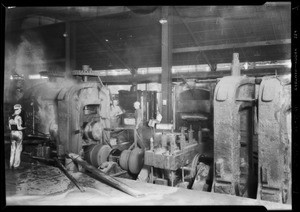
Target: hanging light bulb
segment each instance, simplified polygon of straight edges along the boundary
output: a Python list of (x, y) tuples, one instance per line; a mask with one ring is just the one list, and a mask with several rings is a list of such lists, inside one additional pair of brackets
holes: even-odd
[(167, 23), (167, 19), (163, 18), (162, 18), (158, 21), (162, 24), (163, 24)]
[(248, 70), (249, 66), (248, 62), (245, 62), (244, 67), (245, 70)]

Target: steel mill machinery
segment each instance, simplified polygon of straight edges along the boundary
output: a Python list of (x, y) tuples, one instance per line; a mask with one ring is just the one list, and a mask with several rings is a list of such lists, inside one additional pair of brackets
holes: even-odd
[[(76, 168), (64, 154), (69, 153), (76, 153), (96, 168), (100, 168), (107, 162), (113, 162), (118, 165), (113, 174), (118, 172), (127, 173), (132, 179), (142, 179), (150, 183), (181, 187), (191, 189), (284, 203), (291, 203), (291, 88), (290, 79), (283, 76), (271, 76), (260, 78), (242, 76), (238, 74), (215, 80), (188, 80), (173, 87), (172, 103), (173, 123), (161, 123), (151, 124), (157, 117), (157, 93), (153, 91), (138, 91), (134, 85), (130, 91), (119, 90), (119, 104), (125, 112), (122, 116), (121, 122), (116, 125), (111, 125), (110, 114), (111, 95), (108, 88), (101, 83), (87, 81), (85, 76), (83, 82), (70, 81), (50, 82), (35, 85), (25, 91), (21, 103), (27, 115), (26, 122), (26, 136), (41, 140), (34, 153), (36, 157), (49, 159), (56, 157), (65, 162), (67, 169)], [(135, 111), (133, 105), (138, 100), (141, 104), (142, 125), (136, 129), (135, 120)], [(117, 140), (113, 145), (112, 138)]]
[(146, 91), (136, 90), (135, 85), (133, 85), (130, 91), (124, 90), (119, 90), (119, 104), (121, 107), (125, 112), (122, 116), (121, 125), (134, 125), (135, 123), (135, 119), (134, 115), (135, 111), (134, 106), (134, 102), (139, 101), (142, 112), (142, 120), (144, 126), (147, 126), (147, 122), (151, 119), (155, 119), (156, 118), (157, 110), (157, 92), (155, 91)]
[[(51, 159), (53, 157), (57, 157), (66, 164), (66, 168), (76, 169), (71, 160), (65, 157), (65, 153), (74, 153), (80, 155), (89, 163), (99, 169), (104, 162), (114, 162), (114, 165), (119, 165), (124, 169), (124, 160), (120, 161), (121, 153), (130, 146), (136, 147), (130, 160), (129, 156), (125, 163), (135, 167), (133, 169), (125, 168), (130, 174), (138, 174), (143, 163), (143, 158), (144, 150), (137, 147), (143, 147), (143, 145), (138, 146), (133, 133), (135, 130), (135, 118), (130, 115), (118, 125), (111, 126), (110, 105), (112, 100), (109, 89), (101, 83), (94, 82), (88, 80), (85, 72), (75, 73), (80, 76), (79, 80), (67, 80), (61, 79), (48, 73), (51, 81), (33, 86), (26, 90), (22, 103), (27, 114), (26, 124), (27, 130), (26, 134), (30, 137), (40, 141), (34, 152), (29, 154), (38, 159)], [(140, 101), (141, 105), (143, 124), (140, 130), (139, 139), (139, 144), (144, 143), (145, 147), (149, 146), (150, 132), (150, 128), (146, 126), (148, 118), (156, 118), (156, 91), (141, 91), (133, 90), (120, 95), (122, 105), (122, 99), (129, 100), (128, 95), (133, 96), (131, 107), (135, 101)], [(125, 106), (125, 115), (133, 112), (130, 107), (128, 111)], [(128, 131), (130, 136), (124, 136), (123, 131)], [(117, 138), (117, 142), (113, 139)], [(118, 170), (122, 169), (118, 166)]]
[(255, 78), (252, 78), (244, 76), (230, 76), (226, 77), (223, 77), (216, 86), (214, 100), (214, 175), (212, 192), (228, 194), (246, 197), (255, 197), (255, 183), (253, 157), (253, 135), (255, 99)]
[[(261, 78), (257, 78), (242, 76), (230, 76), (228, 77), (223, 77), (217, 85), (215, 90), (214, 103), (214, 167), (212, 192), (228, 194), (282, 203), (291, 203), (291, 89), (290, 78), (287, 76), (269, 76)], [(258, 152), (258, 157), (256, 160), (254, 153)]]
[[(66, 81), (61, 83), (48, 82), (36, 85), (27, 90), (24, 96), (23, 101), (24, 107), (27, 112), (27, 120), (26, 125), (31, 135), (45, 135), (49, 137), (51, 141), (55, 141), (55, 145), (52, 153), (59, 158), (63, 160), (65, 157), (65, 153), (75, 153), (84, 157), (88, 162), (97, 167), (107, 159), (111, 151), (111, 146), (109, 145), (110, 135), (104, 128), (110, 128), (109, 116), (110, 98), (108, 89), (95, 82), (74, 82)], [(37, 152), (40, 152), (38, 148)]]
[[(204, 142), (208, 148), (213, 148), (213, 98), (216, 81), (205, 81), (197, 82), (194, 80), (188, 80), (183, 83), (175, 86), (174, 85), (173, 106), (174, 110), (173, 115), (173, 121), (176, 131), (180, 132), (184, 128), (188, 133), (190, 139), (195, 138), (199, 143)], [(212, 154), (208, 156), (212, 158)]]
[[(144, 164), (144, 151), (150, 147), (151, 128), (147, 124), (150, 119), (155, 119), (157, 110), (157, 100), (156, 91), (146, 91), (136, 90), (136, 86), (134, 84), (129, 91), (123, 90), (119, 90), (119, 105), (125, 111), (123, 115), (122, 113), (121, 123), (113, 130), (118, 131), (118, 139), (120, 139), (120, 135), (119, 131), (127, 132), (129, 136), (129, 140), (134, 142), (129, 148), (123, 149), (118, 159), (121, 168), (131, 174), (136, 178), (142, 168)], [(140, 112), (141, 124), (136, 128), (136, 112), (134, 106), (134, 102), (140, 102)]]
[(177, 186), (207, 191), (211, 186), (210, 174), (211, 176), (213, 142), (211, 134), (213, 132), (212, 125), (213, 116), (212, 115), (212, 91), (214, 87), (212, 84), (188, 84), (184, 83), (175, 86), (173, 98), (173, 119), (175, 120), (173, 124), (156, 124), (153, 135), (153, 141), (149, 149), (145, 153), (145, 157), (144, 162), (146, 166), (150, 167), (149, 182), (152, 183), (173, 186)]
[(291, 203), (291, 83), (289, 78), (274, 76), (270, 77), (264, 77), (260, 85), (258, 107), (259, 111), (258, 136), (259, 166), (258, 173), (259, 171), (257, 198), (259, 199), (283, 203)]

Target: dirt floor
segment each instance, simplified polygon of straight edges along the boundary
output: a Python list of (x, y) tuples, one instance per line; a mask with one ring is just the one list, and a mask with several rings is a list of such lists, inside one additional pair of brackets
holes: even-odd
[(120, 181), (126, 184), (137, 191), (144, 194), (144, 196), (137, 198), (129, 195), (108, 185), (80, 172), (71, 173), (76, 180), (84, 187), (85, 192), (81, 192), (58, 168), (41, 164), (31, 164), (22, 162), (23, 169), (11, 171), (6, 165), (5, 176), (6, 182), (6, 205), (97, 205), (260, 205), (264, 206), (268, 209), (291, 209), (291, 205), (286, 205), (264, 201), (260, 201), (252, 199), (220, 194), (190, 190), (182, 188), (157, 185), (116, 177)]

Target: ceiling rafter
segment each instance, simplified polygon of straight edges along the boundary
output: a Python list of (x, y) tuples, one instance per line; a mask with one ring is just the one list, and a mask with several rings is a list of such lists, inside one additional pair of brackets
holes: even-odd
[(260, 46), (279, 45), (287, 44), (291, 44), (291, 39), (284, 39), (282, 40), (278, 40), (260, 41), (251, 42), (241, 43), (234, 43), (228, 44), (214, 45), (204, 46), (190, 47), (173, 49), (173, 53), (182, 53), (199, 51), (218, 50), (222, 49), (241, 48), (251, 47)]
[(123, 66), (129, 70), (130, 70), (130, 72), (134, 74), (136, 69), (132, 67), (131, 67), (123, 61), (123, 59), (117, 54), (116, 53), (112, 48), (107, 42), (104, 42), (104, 38), (99, 38), (99, 36), (95, 34), (95, 32), (87, 25), (83, 22), (82, 21), (82, 25), (92, 34), (94, 38), (110, 52)]
[[(186, 28), (193, 39), (196, 45), (199, 46), (199, 43), (197, 39), (188, 25), (183, 18), (182, 20), (181, 18), (182, 22)], [(209, 65), (210, 69), (210, 70), (214, 71), (215, 70), (213, 66), (212, 65), (212, 64), (205, 54), (204, 52), (200, 51), (201, 54), (204, 58), (207, 64)], [(181, 16), (180, 14), (174, 5), (173, 7), (178, 15), (179, 15), (180, 18)], [(197, 59), (198, 61), (198, 56)]]

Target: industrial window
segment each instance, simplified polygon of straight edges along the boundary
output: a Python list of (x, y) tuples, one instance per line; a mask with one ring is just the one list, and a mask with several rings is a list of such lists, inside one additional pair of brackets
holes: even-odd
[(180, 99), (183, 100), (209, 100), (210, 98), (210, 94), (209, 90), (203, 89), (192, 89), (185, 91), (180, 94)]
[(100, 105), (96, 104), (92, 105), (88, 105), (84, 106), (83, 111), (84, 111), (84, 115), (88, 115), (97, 114), (98, 112), (98, 108), (99, 110)]

